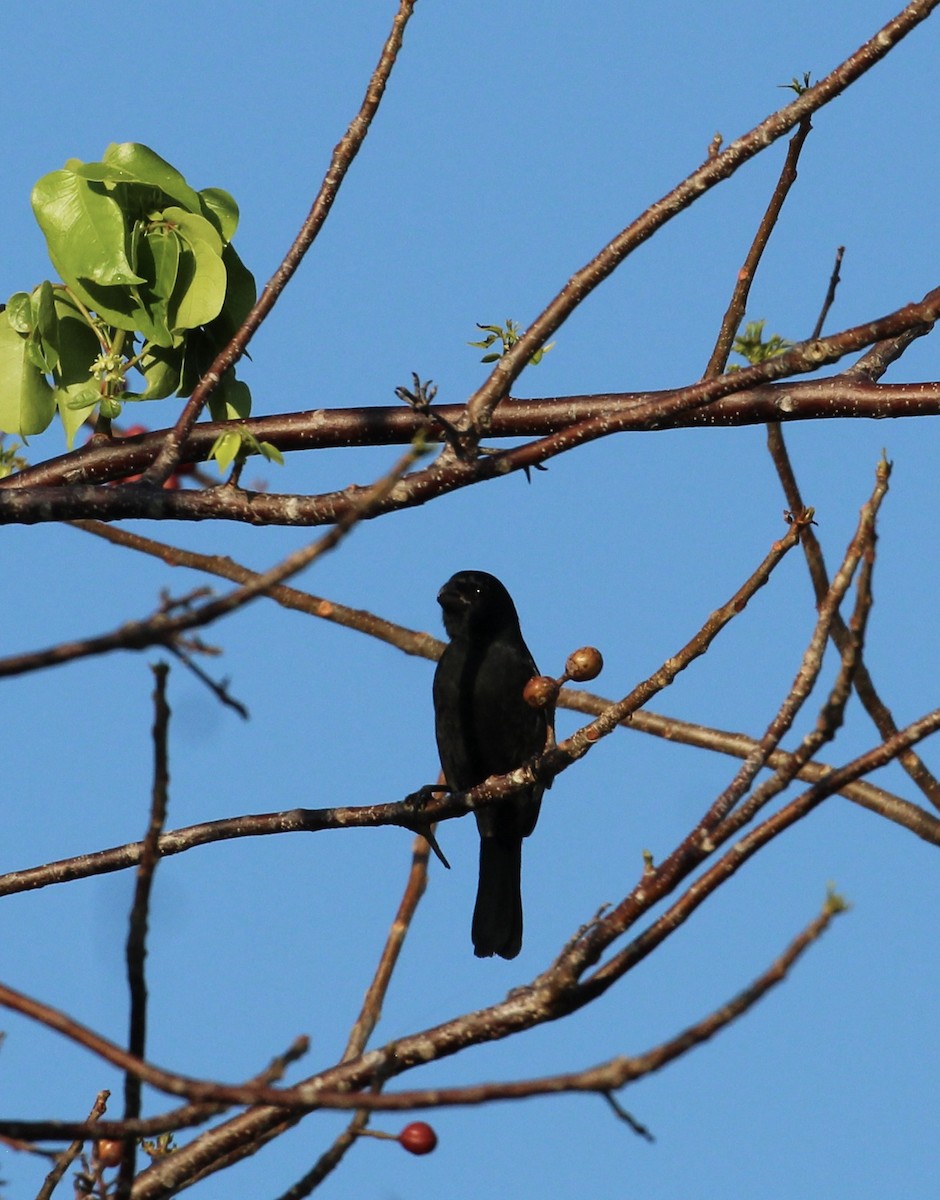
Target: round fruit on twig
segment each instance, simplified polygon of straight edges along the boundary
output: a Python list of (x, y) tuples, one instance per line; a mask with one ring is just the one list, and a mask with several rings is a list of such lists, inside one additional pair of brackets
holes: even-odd
[(100, 1139), (95, 1144), (95, 1158), (103, 1167), (115, 1167), (120, 1164), (123, 1154), (123, 1141), (116, 1139)]
[(409, 1124), (398, 1134), (398, 1140), (403, 1147), (411, 1153), (417, 1155), (424, 1155), (430, 1153), (436, 1148), (438, 1139), (434, 1129), (425, 1122), (417, 1121)]
[(591, 646), (585, 646), (571, 653), (567, 659), (565, 671), (568, 678), (576, 682), (585, 682), (595, 679), (601, 672), (603, 668), (603, 659), (599, 650)]
[(559, 685), (555, 679), (549, 676), (533, 676), (526, 684), (523, 690), (523, 697), (527, 704), (535, 708), (545, 708), (554, 704), (558, 695)]

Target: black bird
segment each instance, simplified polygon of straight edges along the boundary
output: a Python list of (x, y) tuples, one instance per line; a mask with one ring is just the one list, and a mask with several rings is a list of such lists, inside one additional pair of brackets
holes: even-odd
[[(460, 571), (443, 586), (438, 596), (449, 641), (437, 666), (433, 687), (437, 743), (445, 780), (451, 789), (464, 792), (492, 775), (508, 773), (544, 750), (552, 718), (551, 709), (531, 707), (523, 698), (524, 685), (539, 672), (522, 636), (517, 613), (509, 593), (496, 577), (481, 571)], [(537, 785), (475, 813), (481, 838), (478, 891), (471, 928), (475, 955), (514, 958), (521, 949), (523, 920), (520, 885), (522, 840), (534, 830), (545, 786)]]

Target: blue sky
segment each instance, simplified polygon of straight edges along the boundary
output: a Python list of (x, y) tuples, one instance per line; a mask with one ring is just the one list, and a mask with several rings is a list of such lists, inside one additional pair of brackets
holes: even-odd
[[(253, 345), (244, 371), (258, 413), (389, 402), (414, 371), (437, 382), (441, 401), (461, 401), (483, 380), (474, 322), (528, 321), (602, 244), (701, 162), (716, 130), (731, 141), (788, 98), (778, 84), (828, 72), (897, 11), (891, 2), (675, 5), (514, 1), (502, 5), (421, 0), (381, 111), (316, 245)], [(425, 1160), (367, 1140), (321, 1190), (325, 1197), (625, 1196), (875, 1197), (929, 1194), (937, 1173), (937, 851), (908, 833), (836, 798), (748, 865), (621, 986), (578, 1017), (416, 1072), (407, 1084), (451, 1084), (563, 1072), (655, 1045), (728, 999), (767, 966), (819, 908), (831, 881), (853, 906), (776, 991), (725, 1034), (620, 1096), (658, 1141), (635, 1140), (596, 1097), (573, 1097), (434, 1113), (441, 1146)], [(31, 288), (52, 271), (28, 202), (34, 181), (72, 156), (94, 161), (112, 140), (146, 142), (198, 186), (226, 187), (242, 207), (236, 247), (262, 283), (290, 244), (376, 61), (395, 6), (387, 0), (308, 3), (269, 5), (32, 5), (0, 9), (4, 248), (0, 295)], [(311, 591), (439, 634), (436, 589), (457, 568), (487, 568), (508, 583), (539, 666), (558, 674), (570, 649), (593, 642), (607, 660), (596, 690), (619, 697), (673, 653), (747, 577), (782, 530), (783, 499), (758, 428), (618, 436), (557, 460), (528, 484), (519, 474), (365, 526), (298, 581)], [(157, 874), (150, 956), (150, 1058), (166, 1067), (237, 1082), (305, 1031), (313, 1040), (308, 1069), (334, 1062), (366, 988), (406, 877), (411, 839), (380, 830), (224, 843), (163, 862)], [(395, 800), (436, 775), (429, 663), (261, 600), (207, 634), (225, 653), (213, 666), (252, 713), (245, 724), (174, 666), (170, 827), (237, 813)], [(734, 773), (733, 762), (629, 732), (613, 736), (555, 784), (525, 854), (526, 944), (515, 963), (474, 960), (468, 940), (477, 855), (472, 821), (450, 822), (440, 837), (454, 870), (433, 872), (375, 1036), (379, 1042), (495, 1001), (542, 970), (577, 926), (633, 887), (645, 848), (662, 859)], [(813, 328), (838, 244), (847, 250), (829, 329), (844, 328), (919, 298), (937, 283), (938, 118), (934, 102), (939, 24), (925, 22), (885, 62), (816, 117), (794, 188), (753, 290), (747, 316), (794, 340)], [(146, 825), (151, 755), (150, 654), (122, 654), (3, 682), (0, 705), (5, 736), (3, 871), (138, 839)], [(702, 374), (734, 279), (783, 161), (780, 143), (646, 243), (564, 326), (544, 363), (524, 373), (514, 394), (532, 396), (676, 386)], [(937, 705), (935, 432), (930, 421), (792, 425), (786, 437), (831, 567), (849, 541), (883, 447), (895, 468), (883, 515), (867, 654), (871, 671), (900, 724)], [(203, 582), (62, 527), (4, 528), (2, 654), (108, 630)], [(124, 873), (10, 898), (0, 906), (0, 977), (119, 1041), (126, 1031), (123, 941), (133, 879)], [(794, 554), (725, 636), (652, 707), (675, 717), (759, 734), (794, 676), (815, 615), (803, 561)], [(0, 1114), (79, 1118), (102, 1086), (119, 1106), (121, 1077), (64, 1041), (4, 1013)], [(203, 1197), (276, 1196), (310, 1165), (343, 1122), (327, 1113), (196, 1193)], [(375, 477), (395, 452), (343, 450), (245, 470), (278, 491), (316, 492)], [(262, 567), (309, 539), (303, 530), (145, 526), (146, 534)], [(878, 739), (855, 701), (828, 761), (844, 762)], [(938, 378), (935, 341), (922, 338), (888, 377), (894, 381)], [(3, 1148), (0, 1167), (10, 1198), (35, 1194), (37, 1164)], [(64, 449), (53, 429), (29, 445), (33, 462)], [(172, 422), (173, 400), (140, 414), (154, 428)], [(906, 776), (890, 768), (877, 780), (916, 800)]]

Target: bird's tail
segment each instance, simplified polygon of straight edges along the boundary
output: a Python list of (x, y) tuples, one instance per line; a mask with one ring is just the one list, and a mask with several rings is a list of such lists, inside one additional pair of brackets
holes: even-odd
[(521, 893), (521, 837), (485, 836), (481, 838), (478, 889), (472, 924), (472, 938), (476, 957), (488, 957), (496, 954), (508, 960), (519, 954), (522, 942), (523, 920)]

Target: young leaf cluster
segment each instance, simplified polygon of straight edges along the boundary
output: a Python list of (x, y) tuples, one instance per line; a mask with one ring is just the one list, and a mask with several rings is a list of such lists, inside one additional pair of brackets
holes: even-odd
[[(733, 343), (733, 352), (741, 356), (751, 365), (756, 365), (778, 356), (791, 347), (793, 343), (776, 334), (771, 335), (765, 342), (763, 338), (763, 332), (766, 320), (747, 322), (743, 332), (739, 332)], [(731, 367), (733, 371), (739, 368)]]
[[(175, 168), (142, 143), (110, 144), (100, 162), (86, 163), (76, 159), (42, 177), (33, 188), (31, 205), (62, 283), (43, 282), (31, 291), (14, 293), (0, 316), (0, 429), (24, 437), (44, 431), (58, 410), (69, 442), (96, 405), (105, 422), (119, 416), (123, 403), (187, 394), (239, 326), (255, 300), (255, 281), (230, 242), (239, 223), (236, 201), (222, 189), (194, 190)], [(248, 416), (251, 402), (247, 387), (229, 372), (209, 404), (214, 419)]]
[[(466, 343), (471, 346), (487, 350), (498, 341), (502, 349), (485, 354), (480, 361), (487, 364), (498, 361), (521, 337), (524, 331), (520, 330), (517, 322), (507, 318), (506, 326), (477, 324), (478, 328), (486, 333), (486, 337), (480, 341), (473, 341)], [(535, 352), (529, 360), (529, 365), (537, 365), (548, 351), (552, 349), (555, 343), (549, 343)]]

